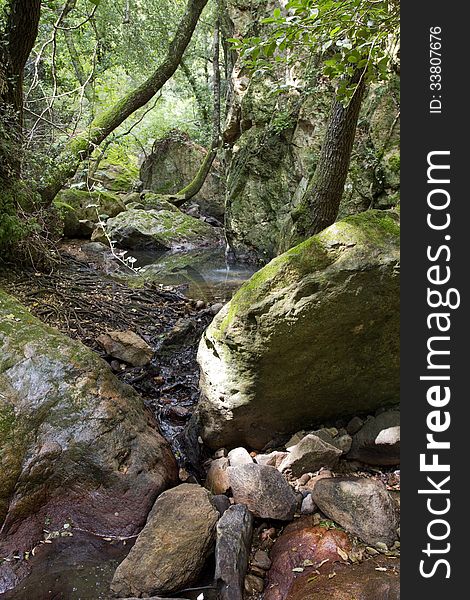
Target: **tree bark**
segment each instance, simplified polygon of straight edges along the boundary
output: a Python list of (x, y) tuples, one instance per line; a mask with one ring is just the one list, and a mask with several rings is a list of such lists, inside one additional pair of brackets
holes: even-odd
[(0, 118), (5, 129), (9, 140), (17, 146), (16, 151), (9, 149), (9, 144), (2, 143), (0, 153), (0, 176), (4, 179), (9, 175), (19, 178), (21, 170), (21, 157), (20, 146), (23, 123), (23, 89), (24, 67), (36, 40), (40, 15), (41, 5), (41, 0), (10, 0), (6, 8), (6, 21), (4, 31), (0, 32)]
[(81, 161), (90, 156), (94, 149), (106, 139), (108, 135), (124, 122), (131, 115), (137, 110), (146, 105), (172, 76), (178, 67), (189, 43), (202, 11), (208, 0), (188, 0), (187, 9), (179, 24), (176, 34), (170, 44), (165, 59), (145, 82), (119, 100), (115, 105), (94, 119), (88, 129), (77, 136), (71, 139), (57, 160), (54, 168), (46, 176), (40, 191), (44, 205), (50, 204), (67, 180), (74, 175)]
[(201, 189), (209, 173), (218, 151), (220, 144), (221, 95), (220, 59), (219, 61), (220, 49), (220, 14), (216, 22), (214, 34), (213, 49), (213, 97), (212, 142), (211, 147), (206, 156), (194, 179), (182, 190), (175, 196), (180, 197), (173, 202), (176, 206), (180, 206), (195, 196)]
[(344, 107), (340, 100), (335, 99), (330, 114), (318, 164), (311, 180), (299, 205), (292, 213), (292, 230), (289, 237), (284, 241), (282, 250), (285, 250), (328, 227), (336, 220), (349, 168), (350, 160), (356, 132), (359, 115), (366, 86), (365, 79), (361, 70), (352, 78), (351, 83), (357, 83), (355, 91), (348, 105)]

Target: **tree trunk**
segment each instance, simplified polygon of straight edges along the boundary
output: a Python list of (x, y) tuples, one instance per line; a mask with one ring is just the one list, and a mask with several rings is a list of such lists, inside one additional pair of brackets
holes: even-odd
[(181, 20), (175, 35), (169, 46), (167, 54), (164, 60), (149, 78), (142, 84), (119, 100), (115, 105), (94, 119), (89, 128), (71, 140), (56, 161), (55, 167), (46, 175), (44, 183), (40, 191), (44, 204), (49, 204), (67, 181), (70, 177), (74, 175), (81, 161), (89, 157), (95, 148), (105, 140), (107, 136), (124, 122), (131, 115), (137, 110), (145, 105), (163, 86), (172, 76), (178, 67), (189, 43), (202, 11), (208, 0), (188, 0), (187, 10)]
[(292, 213), (292, 230), (289, 237), (283, 241), (283, 251), (328, 227), (336, 220), (349, 168), (350, 160), (356, 132), (357, 124), (366, 86), (364, 77), (362, 72), (357, 72), (351, 82), (357, 84), (354, 94), (346, 108), (338, 99), (334, 100), (327, 127), (318, 164), (306, 191), (299, 205)]
[(221, 95), (221, 85), (219, 57), (220, 51), (220, 14), (216, 22), (214, 34), (213, 51), (213, 99), (214, 105), (213, 109), (212, 130), (212, 142), (211, 147), (206, 156), (194, 179), (182, 190), (176, 196), (179, 198), (173, 201), (176, 206), (180, 206), (195, 196), (201, 189), (209, 173), (218, 151), (220, 144)]
[(0, 131), (3, 139), (0, 145), (0, 176), (3, 181), (10, 176), (19, 178), (21, 170), (21, 139), (23, 123), (23, 89), (24, 67), (37, 37), (41, 6), (41, 0), (10, 0), (6, 8), (6, 21), (4, 31), (0, 32), (0, 111), (1, 129), (6, 131)]

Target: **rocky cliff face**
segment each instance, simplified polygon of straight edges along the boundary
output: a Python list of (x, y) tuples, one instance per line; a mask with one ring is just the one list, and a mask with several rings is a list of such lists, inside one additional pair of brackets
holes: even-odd
[[(275, 74), (291, 85), (290, 92), (273, 94), (274, 82), (267, 75), (251, 76), (237, 60), (232, 71), (232, 95), (224, 135), (225, 145), (231, 148), (226, 153), (227, 167), (226, 217), (227, 240), (239, 258), (255, 261), (266, 261), (277, 255), (282, 244), (282, 232), (286, 217), (299, 201), (315, 168), (319, 155), (332, 98), (332, 91), (326, 83), (320, 84), (308, 94), (301, 90), (299, 75), (289, 70)], [(389, 84), (373, 87), (365, 100), (360, 121), (348, 179), (340, 212), (340, 217), (370, 208), (389, 208), (398, 202), (399, 178), (399, 112), (398, 81), (394, 78)], [(241, 0), (229, 0), (227, 4), (234, 36), (246, 37), (260, 35), (264, 26), (259, 24), (262, 18), (271, 15), (274, 8), (283, 6), (276, 0), (266, 3), (248, 3)]]

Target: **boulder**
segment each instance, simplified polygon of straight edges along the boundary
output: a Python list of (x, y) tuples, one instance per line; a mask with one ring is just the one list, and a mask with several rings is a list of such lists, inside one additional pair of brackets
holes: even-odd
[(201, 397), (193, 422), (205, 442), (212, 448), (242, 446), (260, 449), (279, 434), (288, 434), (308, 425), (395, 403), (399, 397), (399, 235), (398, 214), (391, 212), (369, 211), (338, 222), (272, 261), (245, 283), (209, 326), (200, 342), (198, 358), (201, 369)]
[(59, 192), (54, 201), (55, 206), (58, 208), (63, 216), (64, 224), (64, 236), (69, 238), (76, 237), (85, 237), (90, 238), (94, 228), (99, 221), (99, 215), (104, 214), (114, 217), (126, 210), (126, 206), (120, 197), (115, 194), (104, 191), (92, 191), (73, 189), (64, 189)]
[[(151, 152), (142, 163), (140, 175), (144, 188), (160, 194), (176, 194), (191, 182), (201, 166), (207, 151), (201, 146), (192, 141), (187, 134), (173, 129), (165, 138), (156, 141)], [(213, 164), (206, 180), (201, 189), (193, 199), (201, 208), (202, 212), (223, 220), (224, 210), (224, 188), (221, 176), (221, 164), (216, 160)]]
[(384, 544), (389, 548), (398, 540), (397, 531), (399, 524), (395, 503), (382, 482), (376, 480), (358, 477), (337, 477), (318, 480), (312, 492), (313, 500), (322, 512), (349, 532), (357, 536), (367, 544), (379, 547)]
[(396, 410), (383, 412), (375, 417), (369, 418), (358, 432), (354, 436), (350, 452), (348, 454), (347, 458), (351, 460), (357, 460), (370, 465), (382, 465), (391, 466), (400, 464), (400, 413)]
[(289, 521), (293, 518), (297, 503), (296, 497), (292, 489), (278, 470), (273, 467), (260, 465), (254, 463), (227, 468), (228, 479), (235, 503), (240, 504), (245, 504), (254, 515), (261, 518)]
[(117, 567), (111, 586), (113, 593), (118, 597), (163, 595), (172, 594), (195, 583), (210, 553), (213, 549), (216, 535), (216, 526), (219, 516), (218, 512), (211, 502), (211, 496), (208, 491), (196, 484), (184, 483), (162, 494), (158, 499), (150, 513), (146, 524), (126, 559)]
[(243, 592), (244, 580), (247, 570), (253, 532), (253, 517), (245, 505), (234, 505), (227, 509), (217, 524), (217, 540), (215, 554), (216, 569), (214, 578), (219, 591), (220, 600), (243, 600)]
[[(221, 235), (218, 230), (200, 220), (190, 217), (178, 210), (150, 210), (134, 209), (121, 213), (116, 217), (108, 220), (105, 227), (106, 233), (118, 248), (134, 250), (189, 250), (202, 247), (218, 247), (221, 243)], [(106, 241), (106, 237), (101, 227), (94, 232), (92, 237), (93, 241)]]
[(93, 181), (107, 190), (115, 192), (131, 192), (137, 184), (139, 180), (139, 170), (137, 164), (137, 160), (133, 157), (126, 157), (126, 161), (118, 164), (106, 159), (101, 161), (98, 169), (93, 175)]
[(282, 472), (289, 470), (294, 477), (299, 477), (305, 473), (314, 472), (318, 470), (322, 467), (335, 467), (342, 453), (342, 451), (313, 434), (309, 434), (293, 447), (278, 468)]
[(49, 531), (60, 530), (65, 522), (102, 535), (129, 536), (140, 530), (157, 496), (177, 481), (177, 465), (168, 444), (158, 432), (156, 423), (145, 409), (142, 400), (131, 387), (120, 382), (113, 374), (107, 363), (91, 350), (39, 321), (14, 299), (0, 291), (0, 556), (7, 556), (9, 552), (29, 550), (41, 539), (47, 518)]
[(356, 564), (349, 565), (335, 564), (334, 573), (328, 568), (317, 576), (313, 577), (306, 572), (296, 578), (285, 600), (400, 600), (400, 565), (398, 560), (381, 556)]
[(285, 600), (296, 578), (305, 574), (306, 577), (311, 578), (331, 566), (336, 567), (341, 562), (351, 549), (351, 541), (346, 533), (335, 529), (330, 529), (313, 525), (313, 517), (301, 517), (300, 519), (287, 526), (282, 534), (276, 541), (270, 553), (272, 564), (268, 574), (266, 590), (262, 600)]
[(144, 366), (150, 363), (154, 355), (152, 348), (139, 336), (134, 332), (129, 330), (127, 331), (113, 331), (102, 334), (97, 338), (97, 342), (101, 345), (109, 356), (125, 362), (133, 366)]

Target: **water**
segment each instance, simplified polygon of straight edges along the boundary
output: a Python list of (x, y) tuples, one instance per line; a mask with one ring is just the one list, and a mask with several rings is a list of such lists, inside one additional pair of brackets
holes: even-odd
[(217, 250), (195, 250), (191, 252), (174, 254), (170, 253), (142, 252), (133, 251), (132, 255), (137, 259), (136, 266), (141, 267), (141, 275), (164, 285), (181, 286), (182, 290), (189, 298), (203, 300), (208, 303), (228, 300), (240, 286), (256, 272), (257, 267), (245, 264), (228, 265), (225, 260), (225, 255), (223, 249)]

